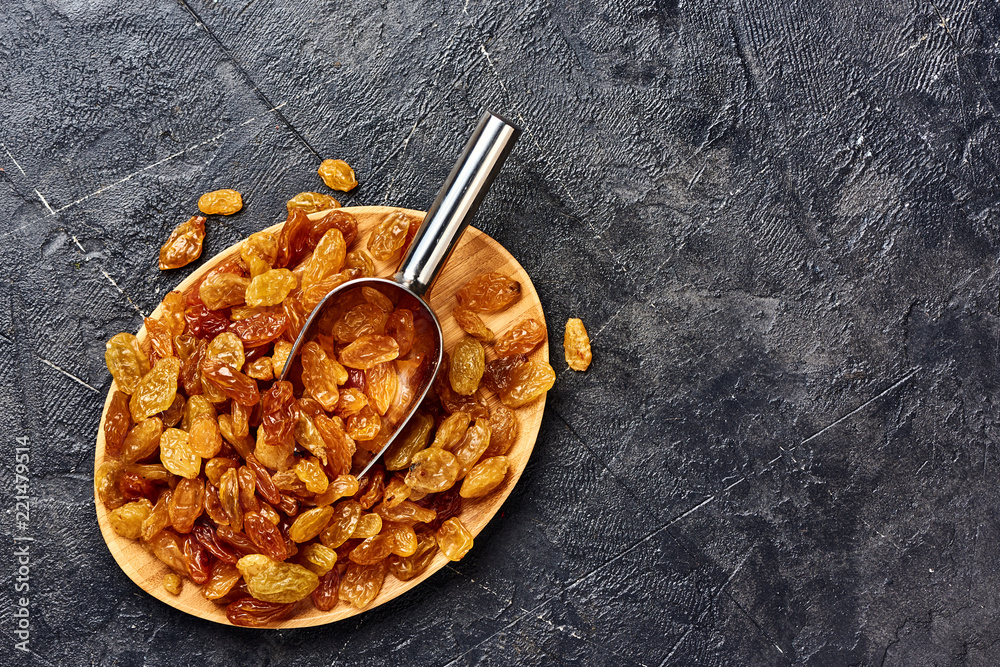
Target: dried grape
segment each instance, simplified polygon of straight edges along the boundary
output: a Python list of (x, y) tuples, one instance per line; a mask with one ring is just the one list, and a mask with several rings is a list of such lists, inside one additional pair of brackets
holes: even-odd
[(410, 216), (400, 211), (396, 211), (388, 215), (375, 229), (370, 235), (367, 245), (367, 249), (376, 260), (383, 261), (390, 260), (398, 256), (406, 240), (411, 224)]
[(571, 318), (567, 320), (564, 338), (564, 352), (566, 361), (570, 368), (577, 371), (585, 371), (589, 366), (592, 360), (592, 354), (589, 336), (582, 321), (577, 318)]
[(106, 346), (105, 360), (109, 371), (114, 379), (118, 389), (125, 394), (133, 394), (140, 384), (145, 375), (150, 371), (151, 366), (146, 354), (142, 351), (135, 336), (127, 333), (119, 333), (110, 339)]
[(476, 312), (462, 306), (458, 306), (451, 313), (462, 330), (484, 343), (489, 343), (493, 342), (495, 335), (493, 331), (488, 328)]
[(452, 389), (457, 393), (464, 396), (470, 396), (476, 392), (485, 370), (485, 357), (482, 345), (475, 338), (464, 337), (456, 345), (452, 353), (449, 371), (449, 379)]
[(198, 207), (201, 212), (207, 214), (212, 214), (231, 215), (241, 210), (243, 205), (241, 194), (237, 191), (230, 189), (221, 189), (203, 194), (198, 201)]
[(477, 313), (489, 313), (503, 310), (520, 299), (522, 290), (519, 282), (500, 273), (491, 272), (478, 275), (467, 283), (455, 293), (459, 305)]
[(323, 161), (318, 169), (318, 173), (326, 185), (331, 189), (346, 192), (352, 189), (358, 185), (353, 169), (344, 160), (334, 159), (327, 159)]
[(205, 235), (205, 223), (207, 219), (203, 216), (195, 215), (177, 226), (171, 233), (159, 252), (159, 269), (164, 270), (180, 268), (195, 260), (200, 256)]
[(281, 303), (298, 284), (298, 278), (287, 268), (278, 268), (269, 270), (253, 278), (246, 289), (245, 296), (247, 305), (255, 307), (276, 305)]
[(289, 213), (296, 211), (300, 211), (306, 214), (313, 213), (329, 209), (340, 208), (340, 204), (335, 198), (321, 193), (313, 192), (301, 192), (287, 202), (286, 206)]
[(444, 522), (437, 532), (436, 539), (442, 553), (451, 561), (458, 561), (473, 547), (473, 537), (456, 516)]
[(499, 357), (503, 357), (518, 354), (526, 354), (532, 351), (546, 339), (545, 325), (535, 318), (529, 318), (520, 322), (496, 340), (494, 350)]
[(509, 463), (506, 456), (497, 456), (490, 458), (484, 459), (471, 468), (461, 485), (460, 494), (463, 498), (477, 498), (488, 494), (500, 485), (505, 478)]
[(130, 410), (133, 420), (137, 423), (153, 415), (167, 410), (173, 402), (176, 395), (181, 362), (177, 357), (169, 357), (159, 360), (154, 367), (144, 376), (132, 395), (130, 402)]

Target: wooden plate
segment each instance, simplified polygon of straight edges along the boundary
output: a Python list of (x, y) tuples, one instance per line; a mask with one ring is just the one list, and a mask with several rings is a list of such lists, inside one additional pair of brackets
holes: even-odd
[[(450, 314), (455, 305), (454, 294), (467, 280), (483, 272), (498, 271), (514, 278), (522, 284), (522, 298), (504, 312), (483, 316), (486, 325), (499, 335), (521, 320), (530, 317), (544, 322), (544, 315), (537, 293), (523, 268), (500, 244), (483, 232), (470, 227), (464, 234), (431, 291), (429, 303), (439, 318), (445, 342), (445, 349), (449, 351), (464, 334)], [(208, 601), (201, 594), (201, 587), (185, 579), (182, 592), (175, 597), (162, 587), (162, 578), (170, 570), (140, 546), (139, 542), (119, 536), (110, 526), (107, 511), (97, 496), (95, 486), (95, 501), (99, 526), (111, 553), (122, 569), (138, 586), (163, 602), (189, 614), (223, 624), (229, 624), (223, 607)], [(545, 402), (543, 398), (516, 411), (519, 423), (518, 436), (507, 455), (510, 461), (507, 477), (500, 487), (485, 497), (473, 500), (464, 499), (460, 520), (473, 535), (478, 535), (496, 513), (517, 482), (527, 463), (539, 430)], [(306, 627), (334, 622), (376, 607), (402, 594), (425, 580), (450, 562), (439, 552), (424, 573), (408, 582), (401, 582), (389, 574), (379, 594), (369, 606), (360, 611), (343, 602), (328, 612), (317, 611), (308, 598), (301, 603), (292, 618), (267, 626), (273, 628)], [(354, 215), (359, 224), (359, 234), (351, 249), (362, 247), (372, 229), (388, 214), (400, 210), (422, 220), (424, 212), (386, 207), (355, 207), (341, 209)], [(214, 256), (178, 285), (177, 289), (184, 292), (209, 270), (224, 261), (239, 256), (239, 243)], [(104, 422), (115, 387), (113, 382), (104, 407), (96, 444), (95, 473), (105, 459)], [(376, 275), (391, 279), (396, 263), (376, 262)], [(530, 355), (532, 359), (548, 360), (548, 341)], [(325, 211), (308, 216), (313, 219), (324, 217)], [(137, 335), (141, 342), (145, 337), (144, 326)], [(493, 358), (491, 347), (487, 346), (487, 359)], [(491, 407), (498, 401), (492, 394), (489, 399)], [(279, 224), (269, 228), (273, 233), (281, 229)], [(151, 316), (159, 317), (159, 306)]]

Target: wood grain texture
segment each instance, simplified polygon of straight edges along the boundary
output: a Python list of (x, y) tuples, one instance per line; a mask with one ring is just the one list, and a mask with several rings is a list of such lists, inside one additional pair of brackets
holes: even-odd
[[(522, 299), (503, 312), (483, 315), (485, 323), (498, 334), (526, 317), (545, 322), (541, 304), (529, 277), (512, 255), (487, 234), (471, 227), (466, 230), (430, 292), (428, 301), (440, 321), (446, 352), (465, 335), (450, 314), (455, 304), (454, 294), (466, 281), (483, 272), (497, 271), (518, 279), (522, 286)], [(158, 599), (182, 611), (211, 621), (226, 624), (225, 608), (203, 599), (200, 587), (186, 579), (182, 592), (175, 597), (162, 587), (162, 577), (170, 570), (140, 546), (139, 542), (118, 536), (110, 526), (107, 511), (97, 497), (95, 487), (95, 503), (101, 531), (111, 553), (124, 572), (140, 587)], [(518, 438), (508, 453), (510, 465), (506, 479), (500, 487), (483, 498), (464, 499), (460, 519), (474, 535), (478, 535), (496, 513), (514, 488), (530, 457), (541, 423), (545, 402), (543, 398), (516, 411), (519, 422)], [(306, 627), (334, 622), (374, 608), (404, 593), (427, 579), (450, 562), (439, 552), (425, 572), (410, 581), (400, 582), (389, 574), (377, 598), (364, 611), (342, 603), (329, 612), (319, 611), (305, 599), (293, 617), (267, 627), (274, 628)], [(402, 210), (422, 221), (424, 213), (417, 211), (387, 207), (354, 207), (341, 209), (357, 217), (359, 227), (358, 237), (349, 250), (363, 247), (370, 231), (389, 213)], [(239, 255), (239, 242), (209, 260), (178, 285), (177, 290), (186, 291), (215, 265)], [(104, 423), (111, 398), (116, 388), (113, 382), (106, 399), (96, 443), (95, 473), (105, 460)], [(376, 262), (376, 275), (388, 278), (394, 273), (397, 262)], [(548, 361), (548, 340), (529, 356)], [(492, 393), (489, 399), (491, 407), (499, 401)], [(275, 233), (282, 227), (280, 223), (267, 229)], [(309, 215), (314, 220), (323, 217), (324, 212)], [(141, 341), (145, 336), (144, 326), (137, 335)], [(492, 349), (487, 345), (487, 359), (492, 358)], [(159, 306), (151, 316), (159, 316)]]

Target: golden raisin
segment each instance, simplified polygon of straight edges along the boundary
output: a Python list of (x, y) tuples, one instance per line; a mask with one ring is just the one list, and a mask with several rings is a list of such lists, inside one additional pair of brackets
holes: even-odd
[(452, 315), (463, 331), (485, 343), (489, 343), (493, 342), (495, 335), (493, 331), (488, 328), (480, 317), (473, 310), (459, 306), (452, 311)]
[(401, 211), (395, 211), (387, 216), (370, 235), (367, 245), (367, 249), (376, 260), (383, 261), (389, 260), (398, 256), (405, 242), (411, 223), (410, 218)]
[(243, 205), (241, 194), (235, 190), (229, 189), (222, 189), (203, 194), (198, 201), (199, 210), (203, 213), (208, 214), (212, 214), (231, 215), (241, 210)]
[(179, 595), (182, 589), (182, 585), (183, 581), (179, 575), (173, 572), (169, 572), (163, 576), (162, 585), (165, 590), (174, 595)]
[(161, 270), (175, 269), (185, 266), (199, 257), (202, 251), (202, 246), (205, 235), (205, 227), (206, 217), (195, 215), (175, 228), (162, 247), (159, 254), (159, 266)]
[(245, 295), (251, 280), (238, 274), (227, 272), (211, 274), (200, 283), (198, 294), (205, 306), (211, 310), (217, 310), (241, 304), (245, 302)]
[(583, 371), (588, 368), (592, 360), (592, 355), (590, 341), (588, 334), (582, 320), (575, 318), (571, 318), (567, 321), (564, 338), (564, 350), (566, 362), (572, 370)]
[(141, 533), (142, 524), (152, 511), (152, 503), (147, 499), (143, 498), (139, 500), (128, 503), (111, 511), (108, 516), (110, 525), (117, 534), (130, 539), (138, 539)]
[(497, 339), (494, 345), (494, 350), (499, 357), (503, 357), (518, 354), (526, 354), (532, 351), (546, 339), (545, 325), (535, 318), (529, 318), (520, 322)]
[(471, 469), (463, 481), (460, 491), (461, 498), (477, 498), (488, 494), (500, 485), (505, 478), (509, 463), (508, 458), (502, 455), (482, 460)]
[(436, 535), (437, 541), (442, 553), (451, 561), (458, 561), (473, 547), (473, 537), (457, 517), (452, 517), (444, 522), (438, 530)]
[(339, 362), (348, 368), (363, 369), (369, 369), (378, 364), (396, 359), (399, 354), (399, 346), (395, 339), (388, 336), (367, 334), (361, 336), (341, 350), (339, 354)]
[(498, 393), (502, 402), (507, 406), (513, 408), (519, 408), (537, 399), (546, 393), (555, 383), (555, 372), (546, 361), (536, 360), (519, 365), (512, 370), (509, 385)]
[(344, 160), (330, 159), (325, 159), (317, 170), (319, 175), (327, 186), (332, 189), (345, 192), (349, 191), (358, 185), (353, 169)]
[(464, 396), (470, 396), (477, 391), (485, 370), (485, 357), (482, 345), (474, 338), (466, 336), (458, 342), (452, 352), (449, 374), (449, 379), (452, 389), (457, 393)]
[(245, 298), (248, 306), (270, 306), (280, 304), (298, 284), (298, 278), (288, 269), (270, 269), (252, 279), (246, 289)]
[(159, 360), (154, 367), (144, 376), (132, 395), (130, 402), (130, 411), (134, 421), (138, 423), (150, 416), (167, 410), (173, 402), (176, 396), (181, 363), (177, 357), (169, 357)]
[(300, 210), (307, 214), (335, 208), (340, 208), (340, 203), (331, 196), (315, 192), (301, 192), (287, 202), (286, 206), (289, 213), (295, 210)]
[(416, 453), (412, 458), (411, 464), (405, 478), (406, 484), (416, 490), (428, 493), (434, 493), (446, 490), (452, 486), (458, 478), (460, 465), (455, 456), (442, 449), (432, 447)]
[(520, 299), (522, 290), (519, 282), (500, 273), (491, 272), (478, 275), (466, 283), (455, 295), (459, 305), (477, 313), (485, 313), (496, 312), (504, 309)]
[(428, 413), (420, 411), (414, 414), (403, 432), (397, 436), (384, 455), (384, 462), (387, 470), (401, 470), (409, 467), (414, 454), (426, 448), (434, 425), (434, 419)]
[(142, 350), (135, 336), (127, 333), (119, 333), (112, 337), (106, 345), (105, 362), (119, 390), (126, 394), (133, 394), (151, 367), (147, 356)]

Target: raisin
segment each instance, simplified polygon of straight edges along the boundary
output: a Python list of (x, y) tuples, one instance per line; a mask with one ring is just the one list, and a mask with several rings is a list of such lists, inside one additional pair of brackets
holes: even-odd
[(319, 536), (322, 544), (332, 549), (338, 548), (352, 536), (359, 522), (362, 511), (361, 505), (356, 501), (351, 499), (340, 502), (333, 508), (333, 513), (327, 525), (321, 532)]
[(490, 437), (490, 428), (488, 420), (477, 419), (473, 425), (469, 428), (461, 442), (454, 448), (453, 453), (460, 466), (458, 478), (462, 479), (481, 457), (489, 445)]
[(175, 488), (168, 507), (168, 511), (171, 527), (179, 533), (185, 534), (191, 532), (195, 521), (204, 510), (205, 485), (202, 479), (182, 479)]
[(380, 463), (375, 463), (368, 474), (359, 481), (360, 490), (355, 497), (364, 509), (369, 509), (382, 499), (384, 488), (385, 471), (384, 466)]
[(425, 522), (428, 529), (436, 531), (445, 521), (461, 513), (462, 502), (459, 485), (455, 485), (443, 492), (429, 495), (418, 501), (418, 506), (435, 513), (434, 518)]
[(260, 510), (260, 504), (255, 495), (256, 477), (253, 471), (246, 466), (242, 466), (237, 469), (237, 477), (240, 500), (240, 504), (244, 512), (244, 516), (249, 512), (255, 512)]
[(513, 371), (518, 367), (527, 363), (527, 355), (513, 355), (508, 357), (504, 357), (487, 362), (483, 378), (483, 385), (487, 388), (498, 393), (505, 391), (510, 387)]
[(435, 510), (421, 506), (411, 501), (407, 500), (399, 503), (391, 507), (384, 504), (378, 505), (375, 509), (375, 513), (386, 521), (390, 521), (409, 525), (417, 523), (423, 523), (433, 521), (437, 515)]
[(170, 407), (158, 415), (165, 427), (175, 427), (182, 419), (186, 403), (184, 396), (179, 391)]
[(183, 545), (183, 553), (187, 568), (189, 578), (195, 583), (200, 585), (205, 584), (208, 580), (211, 572), (212, 562), (212, 558), (210, 553), (197, 539), (193, 534), (188, 534), (184, 540)]
[(280, 337), (289, 326), (290, 322), (288, 315), (283, 311), (276, 312), (261, 312), (233, 323), (229, 325), (229, 330), (242, 340), (244, 348), (256, 348), (270, 343)]
[(347, 367), (366, 370), (378, 364), (397, 359), (399, 352), (399, 345), (393, 338), (382, 335), (362, 335), (339, 352), (339, 362)]
[(334, 608), (339, 600), (338, 594), (340, 582), (340, 573), (338, 568), (334, 567), (320, 577), (319, 585), (311, 594), (313, 605), (321, 611), (328, 611)]
[(278, 527), (258, 512), (248, 512), (244, 518), (244, 529), (247, 536), (260, 550), (263, 554), (276, 561), (283, 561), (289, 557), (289, 551), (284, 537)]
[(322, 280), (318, 282), (309, 284), (303, 288), (299, 295), (299, 299), (304, 310), (311, 312), (335, 289), (353, 278), (346, 272), (342, 271)]
[(344, 269), (359, 272), (359, 277), (373, 277), (375, 274), (375, 268), (373, 259), (365, 250), (358, 250), (347, 253), (345, 260)]
[(201, 283), (198, 289), (199, 296), (205, 306), (213, 311), (244, 304), (248, 287), (251, 283), (250, 279), (238, 274), (225, 272), (211, 275), (205, 278)]
[(202, 415), (207, 415), (214, 419), (217, 417), (217, 412), (213, 404), (202, 396), (198, 395), (189, 398), (185, 405), (185, 410), (181, 425), (182, 430), (189, 431), (191, 426), (198, 417)]
[(336, 409), (339, 400), (338, 377), (338, 364), (333, 360), (329, 359), (325, 351), (314, 341), (310, 341), (303, 346), (301, 354), (302, 372), (302, 382), (307, 394), (320, 403), (324, 410), (331, 412)]
[(541, 397), (555, 384), (555, 372), (546, 361), (536, 360), (519, 365), (511, 371), (508, 386), (498, 392), (502, 402), (507, 406), (513, 408), (519, 408)]
[(489, 447), (484, 453), (484, 457), (493, 457), (506, 454), (516, 439), (518, 422), (514, 411), (501, 404), (491, 407), (489, 422), (491, 431)]
[(477, 313), (488, 313), (503, 310), (520, 299), (522, 291), (520, 283), (513, 279), (498, 273), (490, 273), (480, 274), (469, 281), (455, 293), (459, 305)]
[(546, 332), (544, 324), (534, 318), (529, 318), (520, 322), (495, 341), (494, 350), (499, 357), (504, 357), (516, 354), (526, 354), (532, 351), (546, 339)]
[(228, 525), (234, 531), (240, 531), (243, 527), (243, 511), (240, 503), (238, 475), (237, 468), (229, 468), (223, 474), (219, 483), (219, 497), (222, 507), (228, 518)]
[(103, 427), (103, 431), (105, 439), (105, 453), (112, 458), (118, 458), (122, 453), (122, 448), (132, 424), (131, 415), (129, 409), (129, 396), (120, 391), (115, 390), (109, 403)]
[(274, 383), (270, 389), (264, 394), (262, 401), (262, 413), (261, 430), (264, 442), (270, 445), (281, 445), (291, 443), (297, 417), (294, 402), (293, 388), (290, 382), (282, 381)]
[(190, 447), (188, 433), (175, 428), (164, 430), (160, 440), (160, 458), (163, 465), (172, 473), (188, 479), (193, 479), (198, 476), (201, 466), (201, 458)]
[(403, 476), (396, 475), (392, 477), (389, 483), (385, 486), (383, 503), (388, 508), (392, 508), (396, 507), (405, 500), (409, 498), (413, 490), (406, 485)]
[(224, 362), (216, 359), (207, 358), (203, 361), (201, 367), (202, 377), (224, 393), (228, 397), (244, 405), (250, 406), (254, 405), (260, 401), (260, 395), (255, 381)]
[(130, 402), (130, 410), (133, 420), (137, 423), (152, 415), (165, 411), (170, 407), (176, 397), (178, 381), (181, 363), (177, 357), (168, 357), (161, 360), (144, 376), (132, 395)]
[(391, 312), (386, 320), (385, 329), (385, 334), (396, 340), (399, 347), (399, 356), (404, 357), (410, 352), (413, 347), (415, 335), (414, 315), (412, 310), (404, 308), (400, 308)]
[(141, 540), (148, 541), (169, 525), (169, 520), (168, 507), (173, 491), (168, 489), (160, 495), (151, 512), (142, 523), (141, 530)]
[(203, 339), (195, 339), (196, 341), (194, 348), (189, 355), (183, 361), (180, 374), (180, 384), (189, 398), (188, 404), (196, 396), (204, 393), (201, 378), (200, 364), (204, 359), (207, 349), (208, 342)]
[(370, 565), (382, 560), (389, 556), (392, 551), (393, 543), (391, 536), (384, 534), (378, 534), (365, 539), (350, 552), (349, 559), (353, 562), (362, 565)]
[(340, 395), (336, 410), (337, 415), (344, 418), (357, 413), (364, 407), (368, 405), (368, 400), (364, 393), (359, 389), (353, 388), (341, 388), (339, 393)]
[(167, 293), (161, 303), (160, 310), (160, 319), (170, 332), (172, 337), (178, 336), (183, 334), (185, 327), (185, 323), (183, 315), (186, 305), (186, 301), (182, 293), (178, 291), (172, 291)]
[(289, 538), (295, 542), (300, 543), (307, 542), (320, 534), (330, 522), (334, 515), (334, 509), (329, 506), (312, 508), (297, 516), (289, 529)]
[(219, 560), (212, 564), (212, 569), (208, 579), (202, 590), (202, 595), (209, 600), (217, 600), (223, 597), (229, 593), (241, 578), (241, 576), (234, 563)]
[(199, 303), (188, 307), (185, 311), (185, 319), (189, 329), (193, 335), (199, 338), (209, 339), (226, 330), (229, 325), (229, 320), (224, 310), (216, 311), (210, 310), (203, 304)]
[(339, 598), (359, 609), (363, 609), (377, 596), (382, 587), (388, 568), (388, 561), (384, 559), (370, 565), (361, 565), (352, 562), (348, 566), (346, 571), (341, 580), (339, 592)]
[(168, 529), (163, 529), (154, 535), (145, 542), (144, 546), (151, 551), (154, 556), (177, 573), (183, 575), (187, 575), (187, 567), (183, 552), (182, 539), (175, 533)]
[(489, 412), (484, 399), (480, 395), (464, 396), (454, 391), (450, 382), (450, 360), (447, 353), (443, 353), (441, 363), (433, 385), (441, 405), (447, 413), (466, 412), (476, 418), (488, 418)]
[(237, 564), (249, 591), (254, 598), (268, 602), (285, 603), (296, 602), (308, 596), (318, 585), (318, 576), (313, 572), (298, 564), (276, 561), (263, 554), (253, 554), (242, 557)]
[(292, 344), (286, 341), (276, 341), (274, 347), (271, 358), (275, 378), (279, 378), (284, 371), (287, 360), (292, 348)]
[(318, 169), (318, 174), (330, 189), (346, 192), (352, 189), (358, 185), (353, 169), (344, 160), (332, 159), (327, 159), (323, 161)]
[(411, 464), (405, 478), (406, 484), (416, 490), (428, 493), (440, 492), (451, 487), (459, 477), (460, 465), (455, 456), (442, 449), (431, 447), (415, 454), (412, 458)]
[(281, 303), (298, 284), (298, 278), (288, 268), (270, 269), (252, 279), (246, 289), (245, 297), (247, 305), (255, 307), (276, 305)]
[(341, 230), (333, 228), (324, 234), (316, 245), (312, 255), (305, 263), (302, 275), (302, 283), (303, 289), (320, 282), (339, 273), (344, 262), (347, 245)]
[(389, 570), (399, 581), (407, 581), (414, 578), (423, 572), (430, 564), (437, 552), (437, 543), (433, 533), (425, 532), (416, 534), (417, 546), (412, 555), (405, 557), (394, 555), (388, 558)]
[(306, 211), (289, 206), (288, 216), (279, 233), (277, 256), (273, 266), (279, 268), (297, 266), (301, 260), (308, 252), (308, 241), (311, 224)]
[(141, 349), (137, 339), (134, 335), (126, 333), (119, 333), (110, 339), (106, 346), (105, 358), (108, 369), (114, 379), (118, 389), (125, 394), (133, 394), (140, 384), (143, 378), (150, 370), (151, 366), (146, 354)]
[(473, 547), (473, 537), (456, 516), (444, 522), (436, 534), (436, 539), (442, 553), (451, 561), (458, 561)]
[(322, 237), (329, 231), (333, 229), (339, 230), (342, 234), (345, 246), (350, 246), (357, 237), (358, 227), (357, 220), (351, 214), (341, 210), (332, 210), (323, 218), (311, 224), (308, 240), (309, 245), (314, 248), (318, 245)]
[(385, 522), (382, 534), (387, 535), (391, 543), (390, 549), (392, 554), (403, 557), (407, 557), (413, 555), (417, 549), (418, 543), (416, 534), (414, 530), (410, 525), (392, 522)]
[(449, 372), (449, 379), (452, 389), (457, 393), (464, 396), (471, 396), (476, 392), (485, 370), (485, 356), (483, 348), (479, 341), (471, 337), (464, 337), (456, 344), (451, 356)]
[(151, 513), (153, 505), (148, 499), (143, 498), (139, 500), (125, 504), (111, 511), (108, 516), (110, 525), (117, 534), (130, 539), (138, 539), (141, 534), (141, 527), (143, 522)]
[(242, 260), (249, 268), (251, 279), (270, 269), (276, 261), (278, 252), (278, 241), (270, 232), (262, 231), (250, 235), (241, 245), (240, 254)]
[(352, 497), (357, 494), (359, 487), (359, 483), (356, 477), (344, 474), (346, 475), (340, 475), (331, 481), (326, 491), (314, 497), (313, 502), (318, 506), (329, 505), (336, 501), (346, 497)]
[(235, 190), (229, 189), (221, 189), (203, 194), (198, 201), (198, 207), (201, 212), (207, 214), (212, 214), (231, 215), (241, 210), (243, 205), (241, 194)]
[(592, 360), (592, 355), (590, 341), (588, 334), (582, 320), (574, 317), (567, 320), (564, 338), (564, 352), (566, 361), (570, 368), (577, 371), (585, 371), (589, 366)]
[(462, 412), (457, 412), (450, 415), (441, 422), (436, 431), (434, 440), (431, 446), (450, 451), (463, 439), (471, 422), (471, 417), (468, 413)]
[(305, 485), (308, 492), (316, 494), (321, 494), (325, 492), (329, 485), (329, 480), (325, 473), (321, 464), (316, 458), (302, 458), (295, 464), (294, 469), (296, 475)]
[(182, 585), (183, 581), (181, 577), (175, 573), (171, 572), (163, 575), (162, 584), (163, 588), (173, 595), (179, 595), (182, 589)]
[(321, 193), (313, 192), (301, 192), (287, 202), (286, 207), (289, 212), (298, 211), (308, 214), (330, 209), (340, 208), (340, 204), (335, 198)]
[(234, 625), (246, 627), (261, 627), (288, 617), (294, 609), (295, 604), (283, 604), (266, 602), (250, 597), (244, 597), (230, 603), (226, 609), (226, 617)]
[(461, 485), (460, 494), (463, 498), (477, 498), (488, 494), (498, 487), (504, 480), (509, 464), (508, 458), (502, 455), (490, 458), (484, 459), (471, 468)]
[(375, 305), (368, 303), (363, 303), (347, 311), (335, 324), (332, 331), (334, 338), (341, 343), (349, 343), (353, 342), (363, 335), (369, 335), (373, 334), (380, 335), (384, 334), (387, 317), (386, 313)]
[(365, 371), (366, 379), (366, 389), (370, 404), (379, 415), (385, 415), (389, 408), (393, 404), (400, 386), (399, 378), (396, 369), (395, 362), (389, 361), (374, 366)]
[(170, 331), (166, 325), (160, 321), (152, 318), (144, 318), (144, 327), (146, 331), (146, 342), (150, 345), (152, 352), (150, 359), (151, 363), (155, 365), (156, 361), (166, 357), (175, 356), (173, 348), (172, 337)]
[(235, 469), (239, 468), (239, 463), (235, 459), (226, 457), (214, 457), (205, 462), (204, 471), (206, 478), (213, 484), (217, 486), (220, 482), (223, 474), (230, 469)]
[(126, 465), (152, 456), (160, 446), (160, 437), (163, 433), (163, 423), (159, 417), (151, 417), (141, 421), (132, 428), (125, 437), (121, 452), (122, 460)]
[(412, 417), (401, 434), (397, 436), (384, 455), (384, 463), (387, 470), (400, 470), (408, 468), (414, 455), (427, 447), (434, 424), (433, 418), (425, 412), (417, 412)]
[(346, 429), (347, 433), (353, 440), (367, 442), (376, 438), (381, 430), (381, 417), (369, 406), (364, 407), (357, 413), (349, 417), (346, 421)]
[(493, 331), (488, 328), (480, 317), (473, 310), (459, 306), (452, 311), (452, 314), (462, 330), (484, 343), (489, 343), (493, 342), (495, 335)]
[(386, 261), (398, 257), (402, 249), (411, 225), (411, 220), (406, 214), (400, 211), (395, 211), (387, 216), (372, 232), (367, 243), (367, 249), (375, 260)]
[(192, 424), (189, 430), (188, 446), (200, 457), (210, 459), (218, 454), (222, 446), (222, 437), (218, 421), (206, 414), (198, 416)]
[(335, 567), (338, 558), (335, 550), (318, 543), (310, 543), (303, 546), (300, 552), (300, 561), (303, 566), (311, 570), (321, 577)]
[(161, 270), (175, 269), (185, 266), (199, 257), (202, 251), (202, 246), (205, 235), (205, 223), (207, 219), (203, 216), (195, 215), (177, 226), (172, 232), (160, 250), (159, 257), (159, 266)]
[(294, 439), (302, 448), (309, 452), (324, 466), (328, 464), (328, 449), (325, 440), (315, 425), (314, 418), (310, 417), (305, 411), (300, 410), (294, 432)]
[(294, 342), (305, 325), (307, 314), (302, 304), (293, 293), (282, 302), (282, 308), (287, 320), (287, 328), (284, 334), (285, 338), (290, 342)]
[(246, 363), (243, 370), (246, 375), (257, 380), (265, 381), (272, 380), (274, 376), (270, 357), (263, 357)]

